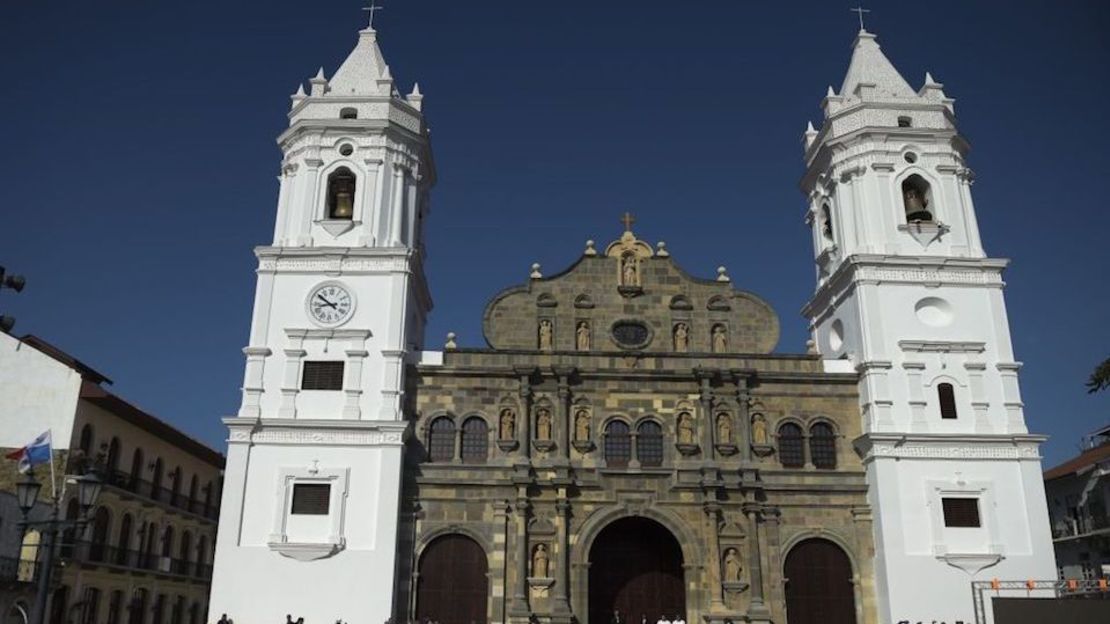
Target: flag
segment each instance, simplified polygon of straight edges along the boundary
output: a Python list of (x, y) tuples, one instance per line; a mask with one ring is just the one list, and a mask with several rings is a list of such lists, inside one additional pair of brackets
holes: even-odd
[(29, 444), (6, 455), (6, 458), (18, 461), (18, 469), (20, 473), (26, 473), (36, 465), (48, 463), (52, 462), (51, 433), (49, 430), (42, 434)]

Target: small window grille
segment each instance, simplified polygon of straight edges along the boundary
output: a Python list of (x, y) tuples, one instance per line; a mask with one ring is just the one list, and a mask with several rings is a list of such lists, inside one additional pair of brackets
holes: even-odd
[(945, 527), (976, 528), (981, 526), (978, 503), (978, 498), (942, 498), (942, 504)]
[(430, 460), (434, 462), (449, 462), (454, 459), (455, 429), (454, 423), (450, 418), (440, 417), (433, 421), (430, 428), (428, 449)]
[(901, 116), (897, 118), (898, 127), (903, 128), (907, 128), (912, 127), (912, 118), (908, 116)]
[(837, 468), (836, 443), (835, 434), (831, 426), (826, 423), (815, 423), (810, 430), (810, 447), (811, 461), (816, 468), (825, 469), (833, 469)]
[(958, 417), (954, 391), (952, 384), (946, 383), (940, 383), (937, 387), (941, 416), (942, 419), (956, 419)]
[(338, 361), (306, 361), (303, 368), (302, 389), (307, 390), (343, 390), (343, 384), (344, 362)]
[(663, 435), (661, 426), (657, 422), (648, 421), (639, 425), (637, 432), (637, 456), (642, 466), (653, 467), (663, 465)]
[(621, 421), (613, 421), (606, 427), (604, 447), (606, 465), (620, 467), (627, 466), (631, 458), (631, 440), (629, 426)]
[(357, 119), (358, 115), (357, 109), (352, 107), (346, 107), (341, 109), (340, 114), (340, 119)]
[(488, 453), (488, 426), (482, 418), (473, 417), (463, 422), (462, 441), (462, 460), (466, 463), (482, 463), (486, 461)]
[(325, 515), (329, 514), (330, 496), (330, 484), (322, 483), (294, 483), (293, 488), (291, 515)]
[(792, 468), (803, 468), (805, 463), (804, 454), (804, 440), (801, 427), (793, 423), (786, 423), (779, 428), (778, 439), (779, 448), (778, 450), (780, 461), (783, 467)]

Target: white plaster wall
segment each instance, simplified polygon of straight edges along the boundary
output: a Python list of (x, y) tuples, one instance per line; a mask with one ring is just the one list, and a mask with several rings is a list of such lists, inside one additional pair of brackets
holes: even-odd
[(69, 448), (72, 437), (78, 397), (82, 380), (80, 373), (7, 334), (0, 333), (0, 446), (14, 448), (23, 447), (49, 428), (52, 432), (54, 449)]
[[(391, 617), (402, 453), (400, 442), (390, 446), (339, 446), (325, 445), (231, 444), (216, 554), (210, 611), (213, 622), (224, 612), (237, 622), (282, 622), (287, 614), (305, 618), (305, 622), (384, 622)], [(349, 489), (342, 524), (346, 547), (331, 557), (305, 562), (285, 557), (267, 546), (280, 507), (278, 475), (281, 468), (310, 466), (315, 461), (321, 469), (345, 468), (350, 470)]]
[[(869, 498), (875, 513), (875, 533), (883, 538), (876, 543), (880, 621), (892, 624), (899, 621), (974, 621), (971, 581), (988, 581), (995, 578), (1011, 580), (1052, 580), (1057, 575), (1043, 487), (1040, 477), (1040, 458), (1026, 461), (918, 460), (879, 458), (868, 464)], [(944, 528), (935, 497), (929, 492), (939, 482), (957, 490), (987, 483), (989, 504), (979, 504), (983, 530)], [(976, 572), (966, 571), (937, 558), (942, 551), (964, 554), (998, 554), (1003, 557), (997, 564)]]

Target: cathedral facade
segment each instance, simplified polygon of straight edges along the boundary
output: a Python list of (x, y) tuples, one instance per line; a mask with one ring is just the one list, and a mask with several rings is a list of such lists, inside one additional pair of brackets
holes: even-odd
[(829, 88), (822, 127), (805, 132), (807, 220), (813, 233), (817, 288), (806, 309), (813, 339), (807, 353), (778, 353), (779, 318), (763, 299), (735, 287), (725, 268), (704, 279), (685, 273), (664, 245), (638, 239), (626, 214), (624, 231), (607, 246), (587, 242), (577, 263), (548, 277), (535, 265), (528, 280), (492, 296), (482, 319), (487, 348), (425, 348), (424, 328), (433, 303), (425, 279), (423, 234), (436, 173), (418, 85), (402, 97), (370, 27), (331, 78), (322, 70), (292, 96), (289, 127), (278, 139), (283, 155), (274, 242), (256, 249), (258, 282), (239, 413), (228, 419), (229, 445), (210, 611), (243, 623), (302, 618), (307, 622), (570, 623), (605, 624), (681, 618), (689, 622), (890, 623), (902, 621), (975, 621), (969, 583), (986, 578), (1053, 578), (1054, 570), (1037, 446), (1044, 439), (1026, 432), (1001, 288), (1004, 262), (984, 255), (971, 202), (965, 143), (956, 129), (952, 103), (932, 77), (915, 93), (887, 60), (870, 33), (860, 31), (840, 94)]

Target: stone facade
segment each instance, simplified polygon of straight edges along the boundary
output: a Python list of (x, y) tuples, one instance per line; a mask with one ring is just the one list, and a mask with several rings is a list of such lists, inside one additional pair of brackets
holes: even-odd
[[(816, 535), (836, 543), (852, 560), (857, 622), (874, 622), (871, 525), (863, 468), (850, 443), (861, 433), (855, 373), (826, 373), (818, 356), (770, 354), (778, 338), (778, 319), (770, 307), (756, 296), (735, 290), (727, 279), (699, 280), (684, 273), (669, 256), (658, 254), (626, 232), (615, 253), (587, 254), (565, 273), (505, 290), (491, 301), (484, 317), (488, 349), (447, 350), (441, 364), (415, 364), (407, 374), (407, 412), (414, 415), (413, 434), (406, 447), (399, 553), (398, 616), (403, 621), (418, 614), (420, 557), (430, 543), (447, 534), (464, 534), (482, 546), (489, 564), (488, 621), (588, 621), (590, 549), (599, 533), (617, 519), (636, 516), (654, 519), (681, 544), (688, 621), (739, 619), (785, 621), (783, 562), (793, 544)], [(789, 421), (808, 431), (815, 421), (829, 424), (835, 433), (836, 467), (784, 468), (778, 457), (775, 431)], [(627, 463), (607, 455), (608, 426), (616, 420), (628, 424), (631, 450)], [(648, 420), (662, 427), (662, 458), (641, 458), (640, 425)], [(626, 283), (621, 272), (620, 246), (640, 246), (635, 284)], [(550, 557), (546, 579), (532, 576), (531, 555), (541, 543)], [(723, 559), (732, 548), (741, 559), (739, 579), (722, 579)], [(438, 419), (450, 419), (453, 450), (431, 439)], [(727, 327), (727, 348), (714, 354), (712, 328)], [(633, 340), (614, 335), (620, 323), (642, 324), (648, 332), (633, 331)], [(674, 329), (681, 322), (689, 328), (687, 349), (676, 349)], [(544, 319), (553, 322), (552, 342), (544, 346), (539, 329)], [(583, 321), (590, 331), (588, 348), (576, 338)]]

